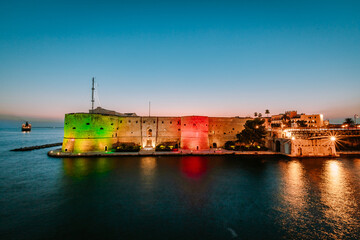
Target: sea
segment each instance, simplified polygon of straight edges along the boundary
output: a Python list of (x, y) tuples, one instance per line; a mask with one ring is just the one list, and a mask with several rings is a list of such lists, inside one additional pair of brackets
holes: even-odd
[(24, 133), (18, 128), (0, 129), (0, 239), (200, 239), (360, 239), (360, 157), (355, 157), (290, 159), (283, 157), (245, 156), (182, 156), (82, 158), (52, 158), (47, 156), (47, 152), (58, 147), (24, 152), (11, 152), (14, 148), (60, 142), (63, 137), (63, 128), (34, 128), (30, 133)]

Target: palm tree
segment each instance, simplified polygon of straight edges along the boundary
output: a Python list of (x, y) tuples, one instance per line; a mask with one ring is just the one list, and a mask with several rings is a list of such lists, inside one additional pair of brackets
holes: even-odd
[(262, 116), (262, 114), (260, 113), (258, 113), (258, 117), (261, 118)]
[(267, 118), (269, 113), (270, 115), (270, 112), (267, 108), (265, 111), (265, 113), (267, 116)]
[(347, 125), (348, 129), (352, 126), (353, 126), (354, 122), (352, 118), (346, 118), (344, 122), (342, 123), (346, 125)]
[(255, 111), (254, 116), (257, 117), (258, 115), (257, 111), (256, 113)]

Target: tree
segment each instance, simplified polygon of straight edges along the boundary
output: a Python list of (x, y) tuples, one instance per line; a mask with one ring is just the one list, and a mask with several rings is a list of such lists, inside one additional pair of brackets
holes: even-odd
[(258, 117), (261, 118), (262, 117), (262, 113), (258, 113)]
[(245, 125), (244, 126), (244, 130), (240, 133), (236, 135), (238, 142), (246, 144), (250, 144), (251, 146), (260, 145), (264, 145), (264, 139), (266, 135), (266, 133), (265, 126), (263, 125), (265, 121), (264, 119), (256, 118), (255, 119), (246, 121)]
[(346, 127), (349, 128), (353, 126), (354, 124), (354, 122), (352, 118), (346, 118), (344, 122), (342, 123), (348, 126)]
[(307, 127), (308, 125), (307, 126), (307, 121), (303, 120), (298, 120), (300, 121), (297, 121), (298, 126), (301, 127)]
[(289, 115), (285, 114), (283, 114), (282, 119), (283, 124), (288, 127), (291, 127), (291, 121), (289, 120), (291, 120)]
[(269, 113), (270, 115), (270, 112), (267, 108), (265, 111), (265, 113), (267, 116), (267, 118)]
[(254, 116), (257, 117), (258, 115), (257, 111), (256, 113), (255, 111)]

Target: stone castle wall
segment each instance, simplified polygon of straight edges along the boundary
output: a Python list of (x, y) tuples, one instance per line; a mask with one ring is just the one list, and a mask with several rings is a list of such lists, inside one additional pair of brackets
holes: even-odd
[(143, 147), (155, 147), (160, 144), (167, 143), (176, 144), (184, 149), (198, 150), (214, 147), (221, 147), (228, 141), (232, 141), (236, 140), (236, 134), (241, 132), (247, 119), (243, 118), (223, 118), (199, 116), (173, 117), (149, 117), (127, 116), (120, 116), (97, 114), (79, 113), (65, 114), (64, 133), (64, 139), (62, 149), (65, 152), (76, 152), (74, 153), (97, 151), (109, 151), (122, 143), (139, 145)]

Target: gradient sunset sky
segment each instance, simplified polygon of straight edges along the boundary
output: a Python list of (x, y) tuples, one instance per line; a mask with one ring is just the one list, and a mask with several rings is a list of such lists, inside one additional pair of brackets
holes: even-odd
[(341, 119), (360, 114), (360, 1), (163, 1), (0, 1), (0, 115), (63, 119), (65, 113), (87, 111), (91, 105), (91, 77), (96, 77), (99, 100), (102, 107), (120, 112), (135, 112), (139, 115), (148, 115), (148, 101), (152, 102), (152, 115), (167, 116), (197, 115), (216, 116), (252, 116), (255, 111), (264, 113), (267, 108), (274, 114), (290, 110), (308, 113), (323, 113), (326, 119)]

